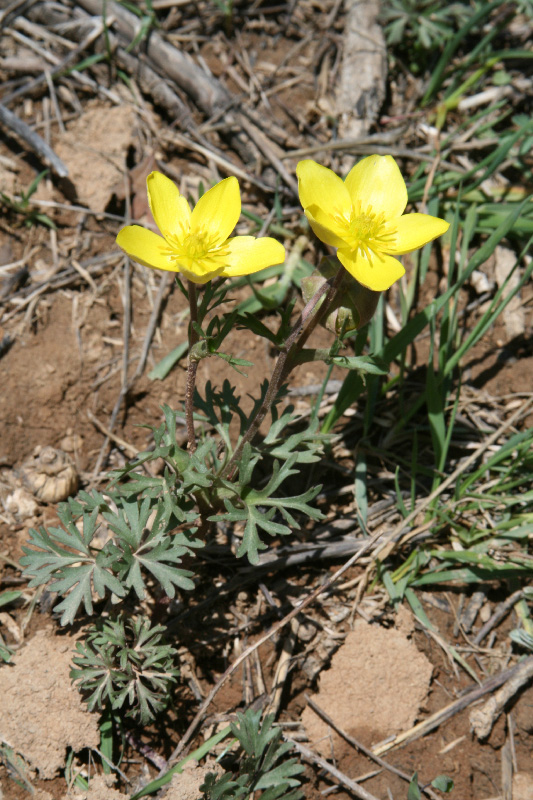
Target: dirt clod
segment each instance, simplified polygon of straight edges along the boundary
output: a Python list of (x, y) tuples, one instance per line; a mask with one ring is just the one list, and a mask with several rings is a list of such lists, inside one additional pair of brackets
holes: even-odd
[[(317, 703), (345, 732), (361, 740), (367, 745), (411, 727), (414, 723), (427, 696), (433, 668), (427, 658), (399, 631), (368, 624), (361, 619), (347, 636), (344, 644), (333, 658), (331, 668), (321, 675), (319, 691), (315, 697)], [(323, 753), (330, 755), (329, 735), (331, 729), (308, 707), (302, 715), (302, 721), (313, 747)], [(344, 689), (339, 693), (340, 685)]]
[(128, 796), (119, 791), (112, 786), (115, 781), (114, 775), (107, 775), (97, 774), (90, 778), (88, 791), (83, 792), (78, 790), (69, 794), (64, 796), (62, 800), (127, 800)]
[(47, 629), (36, 634), (32, 640), (12, 658), (11, 662), (1, 667), (0, 718), (0, 737), (24, 757), (27, 762), (38, 771), (40, 777), (50, 779), (65, 765), (66, 750), (69, 746), (75, 753), (86, 747), (99, 747), (98, 715), (87, 712), (76, 689), (72, 686), (69, 676), (70, 663), (75, 640), (70, 636), (52, 637)]
[(131, 107), (123, 106), (108, 108), (89, 104), (82, 117), (69, 125), (67, 130), (59, 139), (54, 149), (68, 167), (70, 178), (75, 187), (79, 201), (85, 204), (93, 211), (104, 211), (110, 200), (116, 184), (123, 179), (126, 154), (132, 143), (132, 132), (135, 126), (135, 115)]
[(532, 773), (520, 772), (513, 775), (512, 788), (512, 794), (513, 800), (533, 800), (533, 777)]
[(194, 759), (186, 764), (182, 773), (174, 775), (167, 792), (164, 796), (164, 800), (197, 800), (200, 795), (200, 786), (203, 784), (208, 773), (214, 773), (218, 776), (223, 774), (222, 768), (213, 760), (208, 760), (204, 765), (200, 765)]

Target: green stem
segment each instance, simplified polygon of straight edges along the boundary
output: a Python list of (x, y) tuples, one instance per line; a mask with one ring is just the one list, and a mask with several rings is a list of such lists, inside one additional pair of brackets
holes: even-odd
[(323, 348), (319, 349), (313, 348), (302, 348), (299, 352), (295, 353), (292, 358), (292, 363), (294, 367), (306, 363), (311, 363), (320, 361), (329, 364), (329, 360), (331, 356), (331, 348)]
[(188, 329), (189, 351), (186, 389), (185, 406), (186, 421), (188, 440), (188, 448), (191, 453), (196, 450), (196, 437), (194, 428), (193, 409), (193, 401), (198, 363), (198, 359), (191, 359), (191, 351), (194, 345), (198, 342), (199, 338), (193, 324), (198, 322), (197, 288), (195, 283), (188, 281), (188, 294), (190, 310), (190, 320)]
[[(287, 339), (283, 350), (280, 354), (274, 368), (264, 400), (250, 424), (248, 429), (242, 438), (232, 456), (222, 471), (221, 476), (231, 480), (235, 472), (245, 444), (253, 439), (277, 395), (281, 386), (296, 363), (294, 358), (316, 327), (320, 320), (328, 314), (335, 300), (339, 287), (344, 276), (343, 268), (340, 268), (337, 274), (322, 285), (305, 306)], [(318, 312), (314, 313), (317, 305), (325, 295), (324, 302)]]

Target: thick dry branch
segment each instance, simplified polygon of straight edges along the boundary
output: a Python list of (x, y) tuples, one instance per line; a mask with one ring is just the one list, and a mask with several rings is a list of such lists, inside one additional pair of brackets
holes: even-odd
[[(108, 29), (108, 43), (118, 66), (130, 74), (138, 83), (141, 90), (152, 98), (153, 102), (166, 110), (170, 117), (178, 121), (180, 126), (187, 129), (194, 129), (194, 122), (187, 106), (170, 86), (146, 62), (142, 57), (138, 58), (121, 47), (117, 37)], [(102, 33), (105, 21), (84, 15), (79, 18), (72, 19), (65, 11), (51, 8), (44, 4), (40, 4), (31, 11), (31, 19), (59, 32), (70, 40), (78, 43), (78, 47), (52, 71), (53, 76), (60, 76), (63, 69), (73, 62), (75, 56), (79, 58), (89, 44)], [(37, 79), (31, 82), (32, 86), (38, 85), (44, 79)]]
[(51, 167), (58, 176), (63, 178), (68, 176), (68, 169), (61, 159), (57, 156), (47, 143), (25, 123), (18, 118), (15, 114), (0, 104), (0, 123), (9, 130), (21, 139), (40, 157), (49, 163)]
[[(195, 104), (207, 114), (212, 114), (217, 110), (228, 105), (230, 98), (219, 82), (195, 64), (188, 54), (181, 52), (167, 41), (156, 31), (152, 31), (144, 44), (146, 55), (159, 71), (170, 78), (192, 98)], [(76, 0), (76, 4), (92, 15), (110, 15), (114, 17), (117, 30), (130, 44), (138, 32), (140, 22), (139, 18), (115, 2), (104, 3), (103, 0)]]

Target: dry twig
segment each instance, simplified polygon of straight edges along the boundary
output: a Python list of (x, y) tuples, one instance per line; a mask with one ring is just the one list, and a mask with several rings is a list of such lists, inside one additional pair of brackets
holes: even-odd
[(58, 157), (47, 143), (25, 123), (9, 110), (2, 104), (0, 104), (0, 123), (9, 130), (19, 137), (39, 156), (49, 163), (52, 169), (56, 172), (58, 176), (63, 178), (68, 176), (68, 169), (62, 160)]
[[(305, 694), (305, 698), (312, 710), (352, 746), (381, 767), (396, 775), (410, 784), (412, 776), (409, 774), (391, 765), (386, 761), (375, 754), (371, 749), (367, 748), (352, 736), (346, 733), (309, 695)], [(419, 790), (435, 800), (439, 800), (438, 796), (431, 788), (418, 783)]]
[(509, 701), (533, 676), (533, 656), (529, 656), (515, 667), (512, 674), (499, 691), (494, 694), (481, 709), (474, 709), (470, 715), (470, 724), (478, 739), (486, 739), (489, 735), (495, 722), (502, 712)]
[(311, 763), (319, 766), (337, 780), (343, 786), (350, 790), (354, 795), (362, 800), (379, 800), (375, 796), (371, 794), (323, 758), (310, 749), (299, 743), (289, 737), (285, 737), (286, 741), (290, 742), (294, 749), (298, 751), (304, 759)]

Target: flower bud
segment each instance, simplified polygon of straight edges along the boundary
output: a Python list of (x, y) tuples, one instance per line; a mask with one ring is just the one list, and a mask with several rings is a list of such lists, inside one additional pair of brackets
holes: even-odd
[[(347, 271), (341, 283), (332, 309), (322, 324), (333, 333), (338, 336), (358, 329), (369, 322), (376, 310), (380, 294), (361, 285)], [(331, 258), (323, 258), (317, 270), (301, 281), (303, 300), (307, 303), (326, 281), (335, 275), (338, 269), (343, 269), (338, 259)]]

